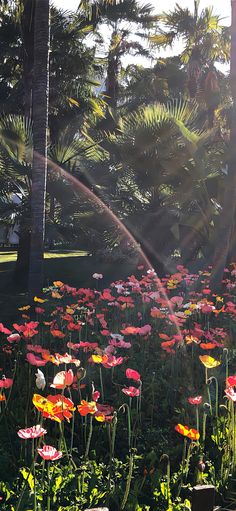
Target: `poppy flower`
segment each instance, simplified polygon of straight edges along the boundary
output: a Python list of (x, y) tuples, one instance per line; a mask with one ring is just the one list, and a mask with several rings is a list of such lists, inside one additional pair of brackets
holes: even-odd
[(97, 410), (97, 406), (95, 401), (87, 402), (89, 401), (83, 400), (82, 400), (80, 404), (77, 407), (79, 412), (81, 416), (85, 416), (89, 414), (95, 414), (95, 413)]
[(107, 361), (102, 363), (103, 367), (108, 368), (112, 368), (122, 364), (124, 359), (124, 358), (120, 356), (121, 357), (115, 357), (114, 355), (110, 355)]
[(128, 368), (126, 370), (126, 378), (131, 379), (135, 381), (139, 381), (141, 380), (141, 376), (139, 372), (135, 370)]
[(190, 397), (188, 398), (188, 402), (192, 405), (198, 406), (199, 405), (202, 403), (202, 396), (197, 396), (195, 397)]
[(65, 338), (65, 334), (59, 330), (57, 329), (51, 329), (50, 331), (53, 337), (59, 338), (63, 339), (61, 338)]
[(199, 338), (192, 335), (187, 335), (185, 338), (186, 343), (187, 345), (190, 344), (194, 343), (199, 344), (201, 341), (198, 339)]
[(4, 389), (10, 388), (13, 384), (13, 379), (9, 378), (7, 378), (3, 377), (0, 381), (0, 388), (6, 388)]
[(13, 324), (13, 326), (17, 332), (22, 333), (24, 337), (24, 338), (28, 339), (34, 337), (38, 332), (37, 328), (39, 323), (31, 321), (32, 322), (26, 323), (23, 325)]
[(67, 371), (62, 371), (56, 374), (53, 380), (53, 382), (50, 386), (53, 388), (60, 389), (64, 389), (68, 386), (71, 386), (73, 382), (74, 375), (72, 370), (70, 369)]
[(37, 369), (37, 373), (35, 373), (36, 379), (36, 387), (41, 390), (45, 390), (44, 389), (46, 385), (46, 382), (45, 377), (43, 373), (40, 369)]
[(98, 280), (103, 278), (103, 275), (98, 273), (95, 273), (91, 276), (95, 279)]
[(76, 367), (79, 367), (80, 365), (80, 360), (73, 358), (70, 354), (66, 353), (64, 355), (58, 354), (60, 353), (55, 353), (55, 358), (56, 362), (60, 365), (61, 364), (72, 364), (72, 363), (76, 365)]
[(4, 393), (0, 393), (0, 402), (2, 402), (6, 401), (6, 397)]
[(13, 332), (11, 331), (5, 327), (4, 326), (1, 322), (0, 325), (0, 333), (4, 333), (4, 334), (9, 335)]
[(216, 348), (216, 344), (212, 343), (208, 342), (210, 343), (202, 343), (200, 344), (200, 348), (206, 350), (211, 350), (215, 348)]
[(63, 456), (63, 453), (61, 451), (57, 451), (56, 448), (49, 445), (43, 445), (45, 446), (41, 449), (38, 449), (38, 452), (41, 457), (45, 460), (50, 461), (55, 461), (59, 459)]
[(134, 335), (139, 333), (140, 328), (138, 327), (129, 326), (124, 329), (120, 331), (122, 332), (121, 333), (125, 335)]
[(30, 305), (26, 305), (26, 306), (19, 307), (18, 310), (21, 311), (26, 311), (30, 309), (32, 307)]
[(75, 410), (73, 402), (71, 400), (60, 394), (54, 396), (50, 395), (45, 398), (42, 396), (34, 393), (33, 399), (33, 403), (36, 408), (43, 414), (43, 417), (49, 418), (58, 422), (61, 422), (65, 418), (68, 422), (72, 416), (71, 412)]
[(210, 356), (206, 355), (201, 355), (203, 356), (199, 356), (199, 358), (202, 363), (207, 369), (211, 369), (216, 367), (220, 365), (221, 363), (221, 362), (217, 360)]
[(17, 432), (17, 433), (20, 438), (25, 439), (32, 439), (40, 437), (47, 433), (47, 431), (38, 424), (38, 425), (30, 427), (31, 428), (21, 429)]
[(27, 353), (26, 358), (28, 362), (32, 365), (40, 367), (41, 366), (45, 366), (47, 364), (47, 360), (43, 360), (43, 359), (37, 356), (32, 353)]
[(54, 281), (53, 284), (55, 287), (60, 287), (58, 288), (63, 287), (64, 283), (63, 285), (63, 282), (59, 281)]
[(53, 292), (51, 294), (52, 298), (58, 299), (62, 299), (63, 298), (63, 294), (62, 296), (59, 292), (55, 291), (51, 291)]
[(91, 361), (97, 364), (104, 364), (108, 362), (108, 355), (101, 355), (93, 354), (91, 357)]
[(225, 392), (226, 395), (231, 401), (236, 402), (236, 393), (233, 386), (229, 387), (227, 387), (224, 392)]
[(138, 397), (140, 394), (140, 390), (138, 388), (131, 386), (130, 387), (124, 388), (122, 388), (122, 392), (130, 397)]
[(230, 386), (230, 387), (232, 386), (236, 386), (236, 375), (232, 376), (229, 376), (226, 381), (227, 387)]
[(41, 303), (41, 304), (47, 301), (48, 300), (40, 298), (36, 296), (34, 298), (34, 302)]
[(183, 426), (182, 424), (178, 424), (175, 426), (175, 430), (182, 435), (193, 440), (198, 440), (200, 437), (200, 435), (198, 431), (192, 428), (187, 427), (189, 426)]
[(10, 334), (7, 338), (7, 339), (9, 343), (12, 343), (20, 341), (21, 338), (20, 335), (15, 333), (16, 334)]
[(58, 422), (64, 421), (62, 420), (66, 419), (69, 423), (72, 416), (72, 413), (75, 409), (74, 404), (70, 399), (60, 394), (56, 394), (58, 395), (48, 395), (47, 399), (53, 406), (52, 410), (45, 410), (42, 415)]

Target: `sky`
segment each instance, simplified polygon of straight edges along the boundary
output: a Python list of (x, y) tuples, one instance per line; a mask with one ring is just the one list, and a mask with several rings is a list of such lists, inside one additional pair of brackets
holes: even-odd
[[(230, 25), (231, 5), (231, 0), (200, 0), (200, 9), (211, 6), (214, 6), (214, 13), (220, 16), (223, 24), (226, 25)], [(153, 5), (155, 12), (159, 13), (165, 11), (172, 10), (177, 2), (183, 8), (188, 7), (192, 12), (194, 7), (194, 0), (140, 0), (141, 5), (142, 4), (148, 3)], [(53, 5), (66, 10), (75, 10), (79, 4), (79, 0), (52, 0)], [(181, 40), (178, 40), (172, 49), (160, 50), (160, 53), (156, 53), (155, 57), (166, 57), (180, 53), (183, 47)], [(125, 66), (132, 63), (139, 64), (146, 66), (151, 63), (150, 61), (139, 56), (133, 57), (131, 55), (125, 57), (124, 61), (122, 62)], [(228, 66), (217, 66), (224, 72), (228, 72)]]
[[(214, 11), (222, 17), (227, 18), (224, 24), (229, 24), (229, 20), (231, 7), (231, 0), (201, 0), (200, 5), (203, 8), (210, 5), (214, 5)], [(165, 11), (173, 8), (177, 0), (144, 0), (140, 3), (148, 3), (152, 4), (157, 12)], [(57, 6), (68, 10), (71, 9), (76, 9), (79, 3), (79, 0), (53, 0), (53, 3)], [(193, 4), (193, 0), (179, 0), (178, 3), (181, 7), (187, 7), (192, 8)]]

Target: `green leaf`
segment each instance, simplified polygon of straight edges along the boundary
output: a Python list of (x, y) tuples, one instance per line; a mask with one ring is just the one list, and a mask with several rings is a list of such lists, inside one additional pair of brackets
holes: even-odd
[(26, 468), (21, 468), (20, 471), (23, 477), (27, 482), (29, 486), (31, 491), (35, 490), (34, 489), (34, 478), (31, 472)]

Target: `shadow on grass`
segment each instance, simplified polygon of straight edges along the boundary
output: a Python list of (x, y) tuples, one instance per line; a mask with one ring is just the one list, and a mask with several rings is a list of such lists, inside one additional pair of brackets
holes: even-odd
[[(105, 287), (114, 280), (122, 279), (133, 273), (135, 269), (135, 265), (129, 262), (113, 263), (108, 263), (98, 259), (94, 256), (90, 256), (85, 252), (81, 251), (73, 252), (60, 251), (60, 252), (53, 251), (45, 254), (44, 272), (45, 276), (45, 287), (49, 286), (55, 280), (60, 280), (74, 287), (95, 287), (95, 283), (92, 274), (96, 272), (104, 274), (104, 278), (99, 286)], [(16, 252), (8, 251), (0, 251), (0, 323), (5, 321), (8, 323), (16, 320), (17, 316), (19, 315), (18, 308), (27, 304), (28, 300), (27, 293), (20, 290), (14, 282), (13, 278), (16, 256)]]

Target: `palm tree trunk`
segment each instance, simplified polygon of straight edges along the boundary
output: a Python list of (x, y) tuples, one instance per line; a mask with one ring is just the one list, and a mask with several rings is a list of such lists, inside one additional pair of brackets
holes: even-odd
[(230, 69), (231, 85), (233, 104), (231, 116), (230, 141), (230, 149), (228, 167), (228, 173), (225, 192), (222, 215), (221, 216), (221, 223), (214, 256), (212, 273), (211, 278), (211, 289), (216, 290), (220, 287), (223, 276), (225, 266), (227, 265), (234, 228), (234, 221), (236, 210), (236, 0), (231, 0), (232, 12), (231, 39), (231, 65)]
[(35, 294), (39, 293), (42, 288), (43, 282), (43, 255), (44, 251), (45, 219), (46, 185), (47, 173), (47, 139), (48, 117), (49, 74), (49, 61), (50, 15), (49, 0), (36, 0), (35, 13), (34, 52), (34, 69), (33, 92), (33, 157), (32, 180), (31, 211), (31, 237), (30, 258), (29, 281), (29, 292), (31, 297)]

